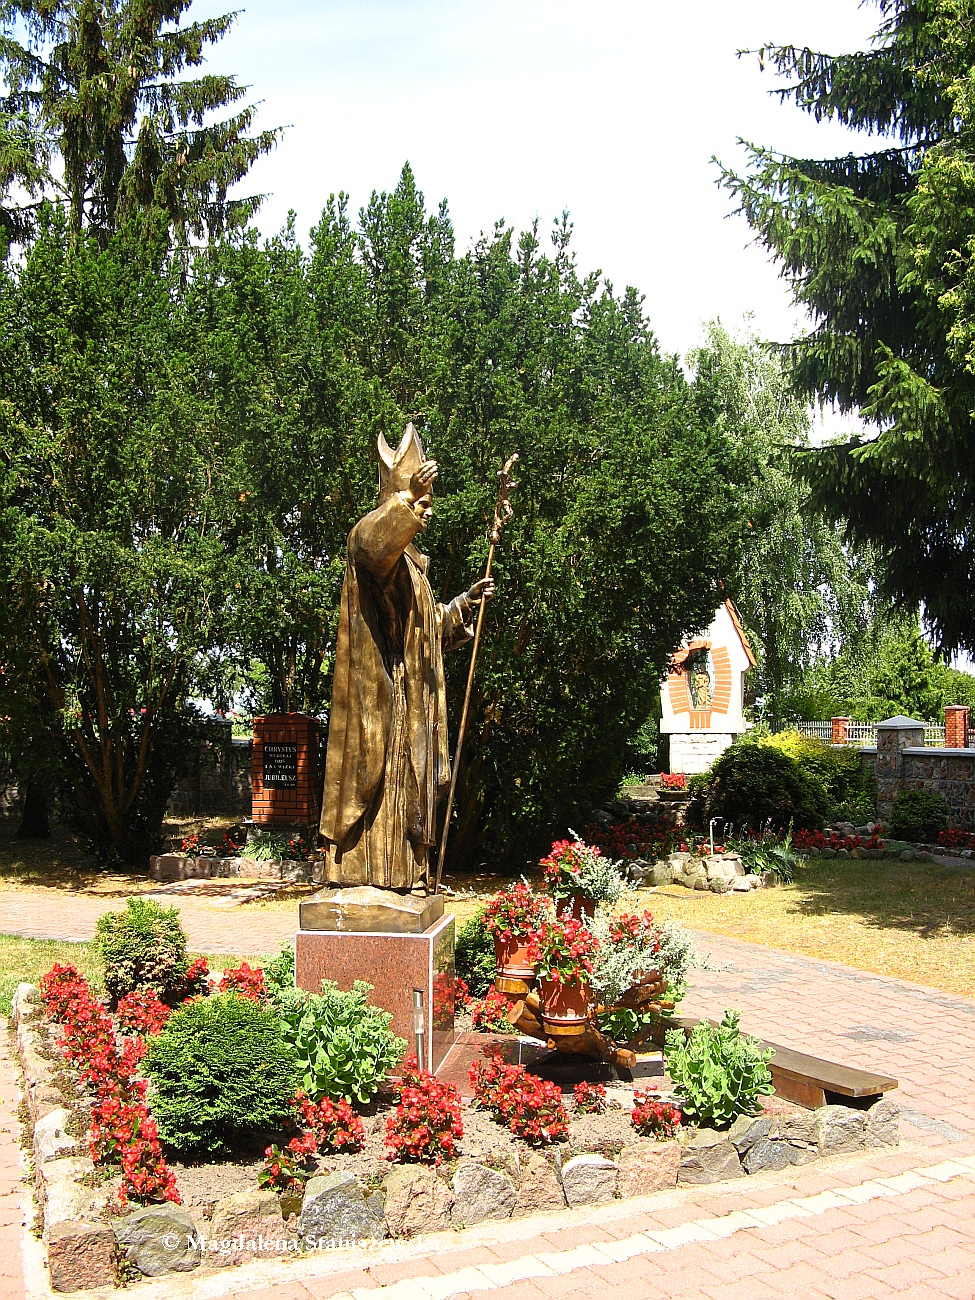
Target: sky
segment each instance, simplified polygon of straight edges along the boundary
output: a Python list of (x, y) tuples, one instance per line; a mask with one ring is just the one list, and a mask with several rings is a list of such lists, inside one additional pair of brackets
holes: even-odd
[[(775, 83), (753, 55), (737, 58), (738, 49), (787, 42), (838, 52), (866, 47), (879, 19), (876, 7), (847, 0), (708, 0), (684, 5), (647, 0), (248, 0), (232, 32), (210, 53), (211, 68), (234, 72), (260, 103), (258, 126), (286, 126), (280, 145), (251, 172), (252, 187), (269, 195), (257, 221), (266, 234), (278, 229), (293, 208), (302, 234), (316, 221), (330, 193), (346, 190), (355, 212), (374, 190), (390, 190), (408, 159), (431, 208), (446, 197), (461, 252), (500, 217), (521, 230), (537, 218), (543, 231), (565, 208), (571, 215), (580, 270), (600, 269), (619, 291), (631, 283), (645, 295), (647, 313), (663, 349), (682, 353), (701, 341), (703, 324), (714, 317), (738, 329), (749, 315), (758, 335), (784, 341), (803, 324), (784, 283), (717, 181), (714, 156), (739, 169), (745, 160), (738, 136), (791, 153), (819, 156), (845, 152), (861, 143), (838, 125), (820, 124), (768, 93)], [(222, 12), (225, 5), (197, 0), (192, 17)]]

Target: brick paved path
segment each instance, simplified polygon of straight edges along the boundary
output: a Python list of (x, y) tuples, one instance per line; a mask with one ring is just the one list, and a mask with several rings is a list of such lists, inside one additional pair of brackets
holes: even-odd
[[(900, 1149), (865, 1159), (848, 1157), (705, 1189), (680, 1190), (585, 1211), (565, 1211), (536, 1220), (489, 1224), (408, 1243), (389, 1243), (376, 1252), (337, 1253), (288, 1265), (276, 1261), (205, 1279), (189, 1277), (138, 1286), (137, 1293), (160, 1300), (204, 1300), (229, 1294), (250, 1300), (368, 1300), (436, 1300), (493, 1293), (511, 1300), (578, 1295), (599, 1300), (666, 1297), (757, 1300), (800, 1295), (806, 1300), (867, 1300), (891, 1297), (975, 1299), (975, 1001), (817, 961), (709, 935), (698, 935), (700, 949), (711, 954), (711, 969), (696, 971), (686, 1012), (719, 1016), (726, 1005), (741, 1008), (743, 1027), (775, 1041), (898, 1076), (905, 1115)], [(272, 950), (294, 931), (295, 916), (286, 910), (235, 908), (176, 893), (193, 948), (250, 953)], [(79, 896), (43, 900), (22, 892), (0, 896), (0, 930), (42, 937), (88, 938), (98, 914), (119, 902)], [(0, 1064), (0, 1212), (19, 1173), (8, 1061)], [(1, 1222), (0, 1285), (21, 1296), (15, 1238), (22, 1233), (19, 1205), (12, 1198)]]

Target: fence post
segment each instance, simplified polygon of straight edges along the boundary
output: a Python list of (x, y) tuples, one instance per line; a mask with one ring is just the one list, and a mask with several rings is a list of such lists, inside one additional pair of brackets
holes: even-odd
[(954, 705), (945, 707), (945, 748), (962, 749), (968, 748), (969, 736), (969, 706)]
[(848, 744), (848, 734), (850, 721), (850, 717), (841, 716), (831, 718), (831, 744), (844, 746)]

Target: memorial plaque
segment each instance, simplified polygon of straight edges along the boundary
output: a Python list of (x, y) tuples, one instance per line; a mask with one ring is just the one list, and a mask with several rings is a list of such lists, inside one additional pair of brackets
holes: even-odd
[(263, 746), (263, 783), (265, 787), (297, 787), (298, 749), (297, 743), (271, 743), (265, 742)]

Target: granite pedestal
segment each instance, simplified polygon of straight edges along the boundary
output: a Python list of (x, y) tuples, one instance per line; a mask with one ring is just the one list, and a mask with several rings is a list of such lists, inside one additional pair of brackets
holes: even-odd
[(423, 1033), (421, 1066), (435, 1073), (454, 1044), (454, 949), (455, 927), (453, 915), (442, 915), (419, 934), (383, 931), (325, 930), (300, 929), (296, 935), (296, 986), (311, 992), (319, 992), (322, 979), (330, 979), (347, 991), (358, 978), (375, 986), (370, 1000), (393, 1016), (392, 1030), (407, 1041), (409, 1054), (416, 1050), (415, 993), (419, 991)]

